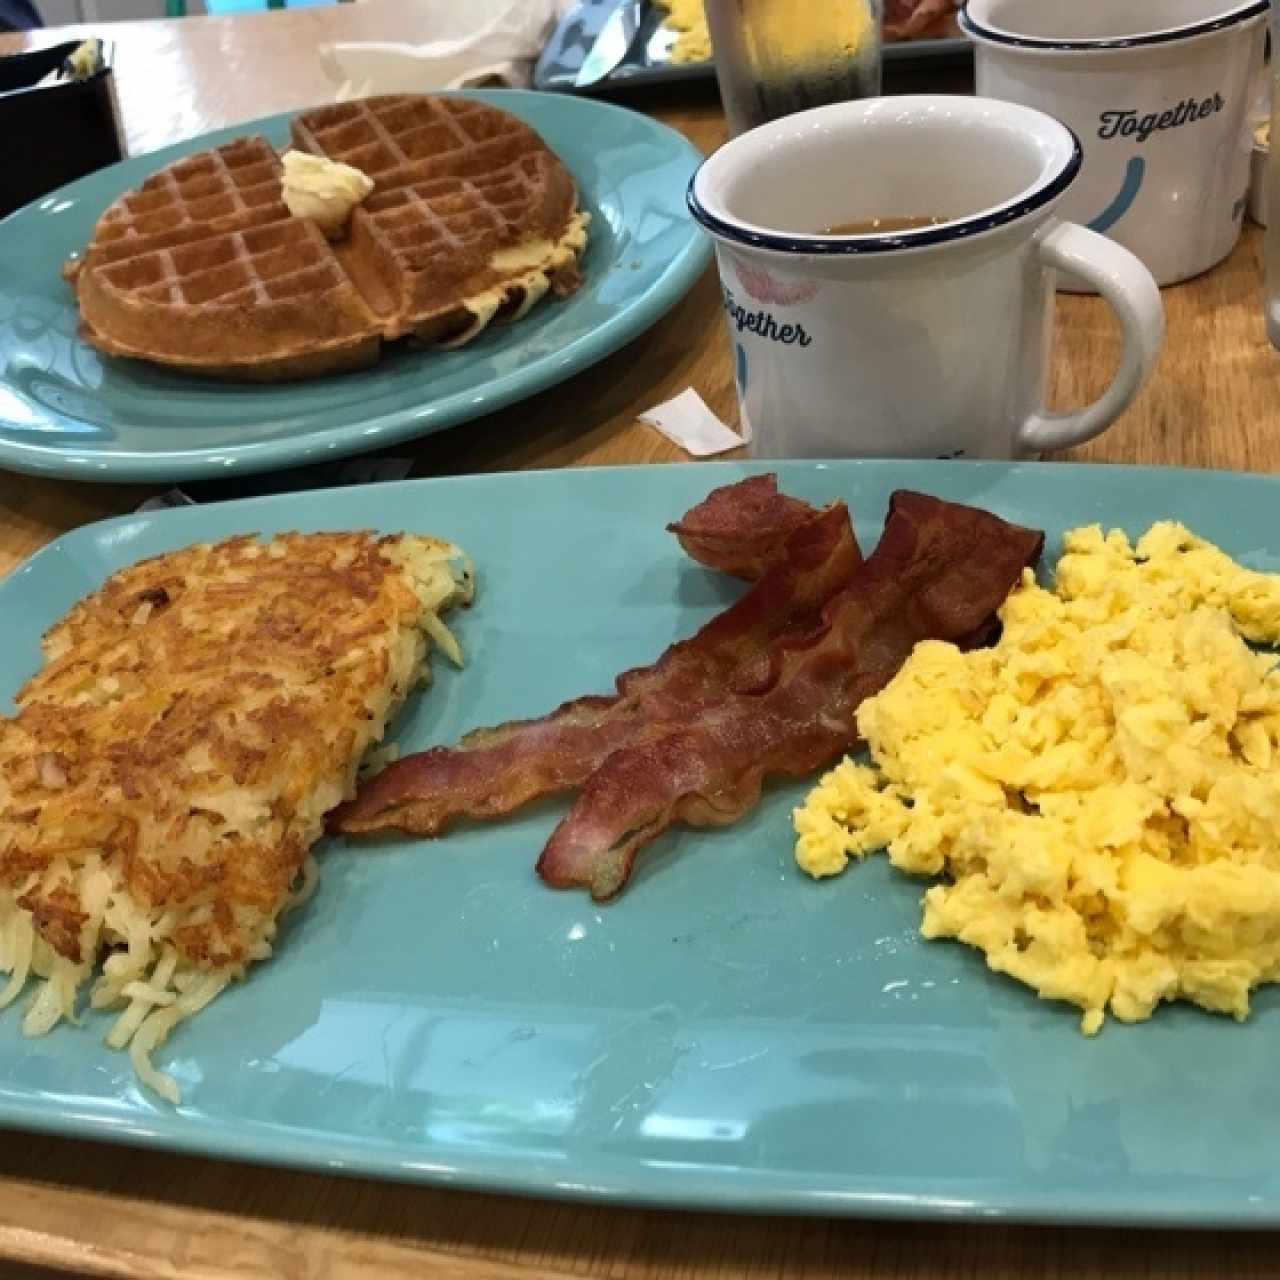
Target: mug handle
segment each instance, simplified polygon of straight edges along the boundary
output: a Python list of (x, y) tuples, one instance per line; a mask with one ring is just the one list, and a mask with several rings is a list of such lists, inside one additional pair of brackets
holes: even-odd
[(1135, 255), (1112, 240), (1076, 224), (1060, 221), (1038, 239), (1038, 253), (1045, 266), (1075, 274), (1096, 288), (1116, 312), (1122, 329), (1123, 347), (1120, 369), (1102, 396), (1084, 409), (1067, 412), (1039, 411), (1031, 415), (1018, 431), (1018, 446), (1023, 453), (1038, 453), (1080, 444), (1102, 433), (1132, 403), (1157, 361), (1164, 334), (1164, 313), (1159, 290), (1149, 271)]

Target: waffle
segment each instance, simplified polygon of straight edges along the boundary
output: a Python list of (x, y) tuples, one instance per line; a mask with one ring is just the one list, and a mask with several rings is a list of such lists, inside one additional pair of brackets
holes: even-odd
[(578, 212), (576, 186), (563, 164), (532, 129), (505, 111), (467, 98), (397, 95), (339, 104), (300, 114), (291, 124), (293, 147), (356, 167), (375, 181), (372, 194), (354, 211), (345, 237), (333, 244), (312, 220), (293, 216), (282, 200), (280, 159), (264, 138), (245, 138), (190, 156), (154, 174), (105, 210), (82, 257), (70, 265), (85, 337), (101, 350), (215, 376), (258, 381), (310, 377), (376, 363), (386, 343), (409, 337), (431, 346), (460, 346), (492, 323), (518, 320), (549, 291), (564, 297), (580, 284), (577, 262), (585, 243), (586, 215)]

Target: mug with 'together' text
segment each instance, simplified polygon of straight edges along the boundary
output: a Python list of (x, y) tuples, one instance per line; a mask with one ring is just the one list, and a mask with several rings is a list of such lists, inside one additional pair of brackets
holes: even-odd
[[(1014, 104), (961, 96), (923, 95), (841, 103), (786, 117), (731, 140), (702, 164), (690, 184), (689, 209), (714, 240), (744, 428), (758, 457), (932, 457), (1017, 458), (1082, 442), (1102, 432), (1130, 403), (1155, 363), (1163, 335), (1163, 307), (1152, 275), (1124, 248), (1056, 215), (1080, 168), (1082, 150), (1069, 129), (1038, 111)], [(1100, 399), (1080, 411), (1051, 413), (1044, 403), (1056, 275), (1061, 270), (1084, 278), (1114, 307), (1124, 336), (1120, 369)]]
[[(976, 92), (1040, 109), (1066, 123), (1082, 141), (1084, 156), (1081, 175), (1063, 204), (1062, 215), (1108, 235), (1140, 257), (1161, 285), (1173, 284), (1208, 270), (1229, 253), (1239, 237), (1248, 194), (1252, 145), (1252, 108), (1263, 66), (1268, 0), (999, 0), (968, 0), (961, 17), (962, 28), (974, 43)], [(1088, 284), (1068, 278), (1060, 287), (1083, 290)]]

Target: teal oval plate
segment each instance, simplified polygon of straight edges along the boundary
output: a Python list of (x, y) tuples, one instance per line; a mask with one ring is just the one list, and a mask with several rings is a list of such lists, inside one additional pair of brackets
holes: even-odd
[(103, 356), (77, 337), (77, 307), (59, 269), (67, 255), (83, 248), (99, 215), (112, 200), (166, 162), (234, 137), (258, 131), (278, 146), (287, 143), (289, 115), (267, 117), (124, 161), (68, 185), (0, 221), (0, 467), (83, 480), (158, 481), (219, 477), (327, 460), (458, 425), (543, 390), (600, 360), (644, 332), (687, 292), (709, 261), (710, 248), (685, 211), (685, 188), (701, 156), (680, 134), (639, 113), (584, 99), (511, 90), (474, 93), (526, 119), (561, 156), (579, 185), (581, 203), (592, 215), (590, 240), (582, 261), (584, 285), (566, 301), (547, 300), (515, 326), (493, 328), (458, 352), (394, 349), (372, 370), (266, 387), (201, 380), (140, 362)]
[[(673, 831), (648, 850), (625, 894), (608, 906), (542, 885), (532, 868), (564, 802), (427, 841), (326, 842), (316, 896), (283, 922), (276, 955), (176, 1032), (155, 1058), (183, 1089), (176, 1109), (139, 1090), (126, 1057), (101, 1045), (108, 1019), (97, 1011), (36, 1041), (22, 1038), (17, 1008), (0, 1017), (0, 1124), (209, 1155), (530, 1194), (761, 1211), (1073, 1222), (1280, 1226), (1280, 989), (1262, 988), (1245, 1025), (1184, 1006), (1163, 1006), (1149, 1022), (1082, 1037), (1077, 1012), (989, 971), (973, 949), (919, 937), (922, 885), (875, 858), (832, 883), (812, 883), (794, 868), (790, 814), (810, 782), (774, 785), (751, 815), (722, 831)], [(624, 668), (649, 661), (736, 596), (742, 586), (689, 562), (663, 527), (717, 485), (762, 468), (744, 463), (494, 475), (335, 490), (142, 514), (79, 529), (44, 549), (0, 585), (0, 698), (37, 667), (39, 632), (108, 573), (143, 556), (239, 531), (363, 527), (426, 531), (456, 540), (476, 557), (479, 587), (474, 607), (455, 622), (469, 665), (436, 664), (437, 682), (413, 701), (394, 736), (410, 751), (598, 689)], [(1256, 568), (1280, 570), (1280, 478), (1095, 466), (873, 462), (778, 465), (783, 489), (814, 502), (847, 499), (864, 546), (875, 545), (891, 490), (905, 486), (968, 502), (1047, 530), (1052, 565), (1063, 529), (1094, 521), (1140, 533), (1155, 519), (1176, 516)]]

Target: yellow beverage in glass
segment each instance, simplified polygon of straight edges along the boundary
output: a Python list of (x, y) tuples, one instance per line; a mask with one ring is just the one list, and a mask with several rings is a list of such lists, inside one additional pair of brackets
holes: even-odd
[(881, 14), (879, 0), (705, 0), (721, 95), (731, 131), (735, 135), (773, 119), (820, 105), (879, 95), (881, 72)]

